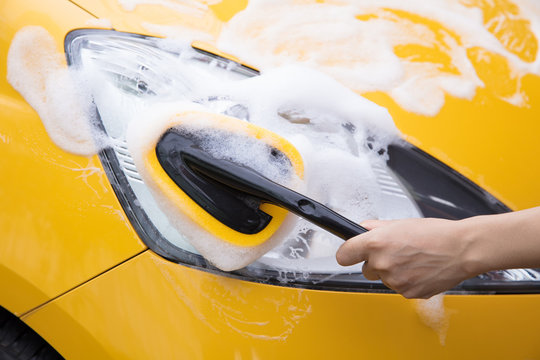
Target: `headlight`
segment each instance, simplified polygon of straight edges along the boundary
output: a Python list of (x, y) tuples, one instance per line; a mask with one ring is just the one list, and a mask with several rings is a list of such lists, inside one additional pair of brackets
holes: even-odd
[[(217, 91), (215, 96), (206, 84), (217, 84), (221, 81), (238, 81), (259, 75), (257, 71), (228, 59), (195, 49), (186, 44), (181, 46), (162, 39), (107, 30), (74, 30), (65, 37), (65, 48), (69, 64), (85, 74), (91, 74), (89, 81), (101, 128), (111, 142), (111, 146), (99, 154), (105, 170), (126, 213), (140, 237), (152, 250), (171, 261), (246, 280), (280, 285), (353, 291), (390, 291), (379, 281), (368, 281), (361, 274), (360, 267), (346, 268), (337, 265), (334, 255), (342, 240), (329, 238), (325, 233), (300, 222), (290, 238), (256, 262), (240, 270), (228, 273), (222, 272), (209, 264), (184, 238), (180, 229), (173, 228), (139, 175), (126, 144), (125, 134), (129, 121), (138, 114), (160, 104), (181, 100), (194, 103), (216, 112), (250, 121), (250, 106)], [(480, 214), (489, 214), (510, 211), (506, 206), (459, 174), (415, 147), (399, 141), (388, 147), (381, 147), (375, 136), (364, 134), (363, 145), (376, 156), (386, 161), (375, 163), (372, 167), (380, 202), (386, 208), (385, 215), (390, 218), (429, 216), (457, 219)], [(454, 291), (523, 292), (538, 291), (540, 273), (532, 268), (492, 272), (464, 282)], [(354, 125), (344, 122), (338, 127), (344, 132), (354, 134)], [(280, 115), (301, 122), (303, 118), (289, 112)]]

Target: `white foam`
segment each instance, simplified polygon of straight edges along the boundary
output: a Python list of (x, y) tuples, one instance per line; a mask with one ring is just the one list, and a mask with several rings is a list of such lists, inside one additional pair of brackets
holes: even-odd
[[(328, 76), (313, 70), (297, 66), (289, 66), (263, 73), (260, 77), (233, 83), (224, 90), (236, 100), (247, 105), (249, 109), (251, 121), (275, 132), (288, 139), (300, 152), (304, 161), (306, 194), (356, 221), (371, 218), (385, 217), (385, 207), (380, 200), (380, 191), (371, 167), (373, 163), (382, 164), (386, 157), (377, 155), (366, 147), (366, 138), (371, 135), (382, 149), (400, 136), (388, 112), (383, 108), (359, 96)], [(307, 229), (314, 228), (312, 224), (303, 224)], [(300, 122), (290, 117), (296, 117)]]
[[(140, 174), (152, 192), (158, 204), (167, 216), (172, 226), (182, 233), (205, 258), (217, 267), (226, 271), (232, 271), (246, 266), (254, 261), (279, 244), (291, 230), (295, 222), (294, 217), (289, 214), (277, 232), (272, 235), (266, 242), (255, 246), (240, 246), (218, 239), (191, 219), (186, 213), (179, 211), (173, 199), (169, 198), (161, 189), (158, 183), (159, 179), (154, 179), (145, 165), (145, 151), (153, 148), (160, 137), (171, 125), (170, 119), (182, 109), (182, 111), (192, 110), (207, 112), (205, 108), (192, 103), (175, 103), (171, 104), (163, 104), (150, 111), (143, 114), (130, 124), (127, 135), (128, 145), (134, 161)], [(226, 151), (233, 150), (228, 155), (237, 154), (236, 150), (219, 140), (210, 151), (221, 149)], [(207, 127), (203, 117), (196, 128), (182, 127), (186, 130), (193, 130), (202, 134), (208, 129), (215, 131)], [(294, 189), (299, 184), (296, 178), (292, 178), (286, 183), (284, 178), (278, 175), (274, 180), (279, 181)], [(251, 150), (259, 148), (264, 154), (264, 147), (258, 142)], [(256, 157), (253, 162), (255, 168), (261, 160)], [(239, 156), (246, 161), (250, 161), (244, 156)], [(265, 173), (271, 177), (272, 173)]]
[(441, 345), (445, 345), (447, 333), (449, 325), (449, 314), (444, 305), (444, 294), (438, 294), (426, 300), (415, 300), (416, 309), (417, 313), (424, 324), (434, 330), (437, 334)]
[(11, 43), (8, 54), (7, 65), (8, 70), (7, 77), (8, 81), (38, 113), (50, 137), (58, 146), (71, 153), (90, 156), (96, 153), (99, 147), (93, 136), (91, 98), (80, 84), (78, 75), (67, 68), (62, 54), (57, 51), (55, 41), (47, 31), (41, 27), (29, 26), (18, 31)]
[[(514, 73), (521, 77), (529, 73), (540, 74), (540, 60), (535, 52), (532, 62), (515, 54), (527, 46), (525, 41), (536, 42), (540, 31), (539, 7), (532, 1), (519, 1), (516, 14), (499, 7), (497, 17), (484, 24), (485, 13), (481, 9), (454, 1), (440, 0), (427, 2), (419, 0), (374, 0), (360, 1), (352, 0), (330, 1), (323, 4), (290, 0), (268, 1), (252, 0), (244, 11), (240, 12), (224, 26), (217, 43), (220, 48), (261, 69), (266, 70), (294, 63), (313, 68), (326, 73), (357, 92), (386, 91), (403, 109), (425, 115), (435, 116), (444, 104), (446, 94), (465, 99), (472, 99), (478, 87), (484, 86), (467, 54), (467, 48), (480, 47), (505, 58)], [(406, 57), (399, 57), (396, 50), (399, 46), (411, 44), (436, 51), (448, 57), (453, 71), (445, 70), (444, 64), (432, 59), (419, 61)], [(521, 106), (525, 106), (518, 87), (514, 96), (501, 96), (502, 100)], [(524, 31), (515, 34), (510, 31), (515, 24)], [(429, 21), (415, 22), (414, 16), (421, 17)], [(488, 29), (490, 24), (498, 25), (493, 29)], [(407, 14), (414, 14), (411, 19)]]
[[(92, 79), (93, 96), (109, 134), (122, 141), (127, 128), (133, 129), (128, 141), (139, 171), (174, 228), (189, 239), (199, 251), (219, 267), (228, 270), (244, 266), (283, 240), (298, 239), (304, 234), (311, 234), (305, 248), (284, 245), (308, 271), (312, 263), (302, 263), (302, 257), (315, 257), (327, 268), (339, 269), (333, 258), (333, 252), (342, 241), (299, 218), (289, 217), (289, 226), (285, 226), (262, 248), (228, 247), (174, 209), (169, 199), (159, 194), (139, 158), (143, 147), (152, 145), (165, 129), (163, 123), (172, 112), (195, 109), (238, 116), (277, 133), (290, 141), (301, 153), (306, 168), (302, 192), (352, 219), (409, 217), (419, 215), (410, 201), (391, 202), (382, 189), (379, 176), (382, 172), (387, 182), (385, 147), (400, 137), (387, 110), (363, 98), (353, 91), (385, 91), (407, 110), (434, 116), (443, 105), (446, 95), (472, 100), (478, 87), (484, 86), (467, 54), (468, 49), (478, 46), (507, 60), (514, 77), (539, 72), (540, 59), (527, 62), (510, 50), (524, 48), (524, 43), (510, 43), (493, 34), (503, 30), (504, 19), (492, 20), (497, 25), (493, 33), (486, 30), (485, 14), (477, 8), (442, 0), (430, 2), (385, 0), (360, 2), (347, 0), (317, 4), (310, 2), (282, 0), (267, 2), (254, 0), (225, 27), (217, 43), (225, 50), (263, 69), (261, 76), (243, 80), (237, 75), (221, 76), (224, 66), (215, 60), (192, 65), (198, 54), (189, 49), (189, 37), (200, 37), (199, 33), (192, 32), (182, 37), (182, 28), (166, 27), (145, 23), (147, 29), (173, 38), (150, 50), (140, 39), (117, 46), (113, 40), (99, 40), (107, 50), (94, 55), (83, 54), (84, 76)], [(10, 81), (39, 113), (52, 139), (69, 152), (92, 153), (96, 150), (91, 137), (91, 119), (80, 96), (83, 87), (73, 81), (52, 39), (43, 29), (29, 28), (17, 35), (12, 44), (8, 61)], [(207, 150), (214, 155), (231, 158), (279, 181), (279, 171), (269, 166), (266, 150), (251, 143), (209, 141)], [(442, 64), (429, 61), (416, 62), (396, 55), (396, 48), (407, 44), (436, 49), (449, 57), (453, 71), (444, 71)], [(204, 13), (209, 2), (154, 0), (121, 0), (121, 4), (128, 10), (140, 5), (170, 6), (180, 12), (188, 8)], [(513, 15), (518, 19), (528, 17), (531, 33), (537, 34), (540, 25), (530, 2), (520, 1), (520, 11)], [(504, 100), (523, 107), (527, 100), (518, 87), (516, 94), (505, 94)], [(434, 21), (426, 25), (404, 15), (400, 11)], [(264, 260), (290, 258), (275, 250)], [(139, 89), (139, 84), (153, 91), (154, 96)], [(166, 53), (162, 50), (180, 50), (182, 55)]]
[(203, 29), (199, 29), (191, 27), (179, 25), (163, 25), (155, 24), (147, 22), (140, 23), (145, 29), (153, 34), (162, 36), (166, 37), (170, 39), (187, 41), (191, 42), (195, 39), (201, 41), (207, 41), (209, 42), (214, 40), (214, 36), (209, 33)]
[(93, 18), (86, 21), (85, 25), (91, 27), (96, 28), (107, 29), (111, 29), (113, 28), (112, 23), (109, 19), (105, 18)]
[(182, 127), (200, 139), (199, 143), (202, 149), (214, 158), (227, 160), (237, 164), (249, 167), (265, 177), (278, 183), (287, 183), (295, 173), (285, 156), (278, 158), (271, 155), (272, 148), (266, 145), (264, 141), (243, 135), (237, 135), (220, 130), (204, 128), (193, 129)]
[[(301, 185), (283, 178), (282, 166), (270, 166), (268, 148), (255, 139), (220, 137), (221, 132), (214, 133), (202, 118), (197, 126), (190, 126), (188, 130), (207, 139), (203, 144), (204, 149), (215, 157), (229, 159), (252, 168), (273, 180), (301, 191), (355, 221), (360, 221), (367, 218), (388, 218), (394, 216), (417, 215), (410, 201), (396, 210), (395, 204), (389, 206), (382, 198), (376, 175), (372, 169), (373, 164), (384, 167), (386, 156), (366, 147), (366, 138), (371, 137), (374, 149), (384, 149), (391, 141), (397, 141), (399, 134), (388, 112), (383, 108), (359, 96), (328, 76), (311, 69), (297, 66), (291, 66), (264, 72), (261, 76), (245, 80), (205, 82), (204, 86), (198, 87), (198, 95), (209, 98), (226, 98), (227, 102), (245, 108), (251, 122), (275, 132), (292, 142), (302, 156), (305, 169), (305, 179)], [(187, 102), (167, 104), (154, 103), (147, 106), (150, 111), (140, 114), (137, 120), (129, 124), (128, 144), (140, 174), (153, 192), (160, 206), (168, 216), (171, 224), (189, 239), (195, 248), (216, 266), (224, 270), (238, 269), (252, 262), (284, 240), (296, 237), (298, 232), (312, 231), (316, 239), (312, 252), (305, 256), (316, 256), (318, 250), (325, 249), (328, 257), (333, 257), (333, 253), (327, 249), (335, 249), (341, 244), (342, 240), (297, 217), (289, 216), (287, 223), (266, 243), (257, 247), (236, 246), (217, 239), (176, 209), (169, 199), (163, 194), (145, 167), (143, 159), (144, 149), (154, 146), (157, 140), (170, 125), (168, 121), (172, 114), (191, 109), (215, 111), (203, 101), (201, 105)]]
[[(109, 134), (116, 139), (124, 139), (129, 128), (128, 145), (140, 175), (153, 193), (156, 202), (178, 233), (184, 235), (200, 253), (221, 269), (232, 270), (249, 264), (284, 240), (298, 237), (297, 232), (314, 232), (314, 242), (309, 257), (325, 252), (334, 264), (332, 249), (336, 249), (341, 240), (290, 214), (284, 225), (264, 244), (254, 247), (235, 246), (220, 240), (182, 214), (159, 189), (144, 165), (143, 151), (156, 143), (164, 131), (171, 114), (191, 109), (215, 112), (245, 114), (251, 122), (275, 132), (291, 141), (302, 155), (305, 168), (305, 180), (301, 185), (298, 181), (286, 182), (279, 167), (269, 166), (268, 149), (256, 141), (208, 141), (207, 151), (216, 156), (226, 157), (253, 168), (270, 178), (301, 191), (356, 221), (372, 217), (386, 218), (410, 213), (411, 203), (390, 208), (382, 197), (372, 165), (385, 166), (385, 156), (368, 149), (365, 140), (369, 137), (373, 148), (382, 149), (390, 142), (398, 139), (399, 135), (388, 112), (383, 108), (363, 98), (325, 74), (302, 66), (289, 66), (266, 71), (259, 77), (241, 80), (236, 76), (217, 76), (225, 71), (206, 65), (188, 66), (195, 54), (187, 50), (180, 56), (162, 53), (154, 48), (145, 50), (139, 42), (112, 48), (110, 54), (100, 52), (96, 60), (86, 51), (82, 61), (82, 72), (76, 78), (90, 81), (75, 82), (56, 49), (53, 39), (42, 28), (30, 28), (21, 32), (13, 42), (10, 54), (10, 78), (13, 84), (38, 111), (52, 139), (67, 151), (90, 154), (98, 150), (93, 141), (89, 101), (94, 100)], [(142, 82), (157, 95), (140, 94), (132, 77), (138, 82)], [(183, 43), (176, 48), (169, 40), (163, 44), (166, 49), (182, 50), (190, 45)], [(142, 71), (140, 64), (155, 71), (156, 75)], [(133, 61), (132, 53), (141, 54)], [(170, 100), (180, 98), (185, 102)], [(83, 89), (90, 87), (88, 94)]]
[[(313, 134), (324, 132), (341, 132), (344, 121), (358, 126), (357, 132), (362, 132), (368, 125), (382, 130), (386, 133), (397, 136), (398, 132), (391, 118), (386, 109), (358, 95), (332, 78), (318, 71), (302, 66), (292, 65), (264, 71), (261, 76), (238, 82), (223, 84), (215, 90), (247, 104), (253, 117), (258, 124), (280, 132), (288, 131), (295, 134), (298, 129), (308, 130)], [(288, 110), (304, 114), (309, 121), (308, 126), (300, 126), (278, 115)]]
[[(284, 246), (308, 272), (318, 262), (323, 269), (339, 271), (333, 256), (341, 240), (292, 215), (269, 242), (255, 248), (235, 247), (217, 239), (177, 210), (166, 196), (160, 193), (141, 161), (143, 148), (154, 144), (164, 130), (164, 122), (171, 113), (191, 109), (238, 114), (287, 138), (301, 152), (305, 167), (305, 180), (301, 191), (356, 221), (368, 218), (394, 218), (415, 216), (415, 207), (409, 202), (394, 203), (385, 199), (376, 172), (385, 171), (385, 146), (400, 137), (387, 111), (353, 92), (385, 91), (404, 109), (426, 115), (438, 114), (447, 95), (472, 100), (478, 88), (484, 86), (467, 54), (468, 49), (476, 46), (507, 60), (512, 77), (520, 78), (526, 74), (540, 74), (540, 60), (535, 52), (526, 60), (515, 53), (527, 48), (527, 40), (534, 42), (540, 32), (539, 5), (532, 1), (519, 0), (517, 9), (488, 20), (484, 11), (452, 1), (342, 0), (316, 4), (312, 2), (287, 0), (266, 1), (252, 0), (247, 8), (227, 23), (217, 42), (221, 48), (262, 69), (262, 76), (240, 81), (223, 77), (213, 79), (213, 74), (221, 71), (216, 61), (190, 68), (186, 62), (195, 54), (187, 48), (189, 37), (212, 40), (220, 27), (198, 28), (187, 33), (185, 28), (143, 23), (148, 30), (174, 39), (163, 44), (162, 49), (181, 49), (185, 55), (177, 57), (154, 48), (141, 52), (145, 46), (137, 42), (126, 48), (113, 46), (81, 74), (69, 71), (53, 39), (42, 27), (26, 27), (16, 34), (8, 53), (8, 80), (39, 114), (52, 140), (65, 150), (76, 154), (91, 155), (108, 142), (93, 139), (91, 99), (95, 99), (103, 119), (111, 134), (121, 141), (127, 128), (133, 129), (127, 139), (137, 167), (172, 226), (217, 266), (225, 270), (243, 267), (276, 246), (281, 241), (303, 239), (305, 247)], [(248, 150), (248, 144), (236, 142), (234, 147), (214, 142), (207, 151), (232, 158), (278, 180), (277, 173), (268, 164), (265, 152)], [(121, 6), (130, 12), (140, 5), (165, 7), (173, 11), (194, 15), (199, 20), (209, 12), (208, 6), (219, 1), (119, 0)], [(416, 62), (395, 54), (399, 46), (409, 44), (434, 49), (448, 56), (453, 71), (444, 70), (444, 64), (431, 61)], [(435, 328), (442, 329), (441, 306), (436, 299), (420, 306)], [(131, 86), (145, 85), (153, 89), (157, 98), (127, 95), (119, 90), (118, 79), (137, 80), (121, 84), (133, 93), (139, 90)], [(527, 106), (527, 99), (518, 86), (515, 94), (505, 94), (502, 99), (517, 106)], [(522, 37), (499, 36), (511, 21), (521, 21)], [(289, 262), (279, 249), (266, 256), (265, 263)], [(400, 11), (433, 21), (432, 26), (403, 15)], [(110, 22), (101, 19), (89, 22), (89, 26), (110, 27)], [(182, 98), (187, 102), (163, 104), (164, 98)], [(85, 78), (92, 78), (93, 94), (86, 92)], [(107, 64), (115, 75), (98, 73)], [(313, 263), (301, 261), (314, 256)], [(372, 149), (365, 147), (368, 137)], [(311, 233), (309, 240), (301, 237)], [(219, 101), (204, 100), (219, 97)], [(202, 102), (198, 106), (189, 100)]]
[(161, 6), (173, 11), (180, 13), (188, 14), (194, 16), (202, 16), (208, 9), (208, 5), (219, 3), (222, 0), (206, 0), (202, 1), (194, 0), (118, 0), (118, 3), (127, 11), (133, 11), (140, 5)]

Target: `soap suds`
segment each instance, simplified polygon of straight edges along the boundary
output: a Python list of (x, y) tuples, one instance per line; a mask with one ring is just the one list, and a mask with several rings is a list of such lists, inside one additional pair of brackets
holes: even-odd
[[(375, 148), (385, 148), (387, 144), (399, 140), (399, 134), (387, 110), (359, 96), (325, 74), (304, 67), (288, 66), (262, 73), (261, 76), (224, 86), (225, 93), (249, 109), (250, 121), (275, 132), (289, 140), (301, 152), (305, 169), (305, 193), (309, 196), (355, 221), (360, 221), (367, 218), (386, 218), (386, 209), (379, 195), (380, 191), (372, 165), (377, 164), (384, 166), (385, 156), (377, 154), (366, 146), (366, 139), (371, 136), (377, 144)], [(302, 225), (305, 231), (311, 229), (319, 231), (315, 226), (306, 222)]]
[[(224, 324), (239, 336), (251, 339), (256, 339), (272, 341), (286, 341), (294, 332), (295, 328), (312, 314), (313, 308), (309, 297), (309, 293), (299, 289), (293, 292), (283, 288), (276, 288), (275, 292), (281, 292), (271, 297), (263, 297), (251, 287), (228, 277), (208, 276), (204, 282), (195, 280), (186, 273), (175, 272), (173, 268), (159, 260), (152, 258), (164, 279), (176, 294), (178, 301), (186, 306), (191, 314), (211, 331), (219, 333), (218, 329), (222, 329)], [(213, 309), (212, 317), (207, 317), (205, 309)], [(192, 294), (201, 294), (195, 302)]]
[(449, 314), (444, 305), (444, 294), (438, 294), (426, 300), (414, 300), (417, 313), (424, 324), (435, 331), (439, 339), (440, 345), (445, 345), (447, 332), (449, 325)]
[(57, 51), (55, 41), (47, 31), (40, 27), (30, 26), (22, 29), (15, 35), (9, 50), (7, 60), (7, 77), (8, 81), (38, 113), (50, 137), (58, 146), (67, 151), (75, 154), (88, 156), (96, 153), (99, 147), (93, 135), (91, 97), (80, 84), (79, 76), (72, 70), (68, 69), (62, 54)]
[(10, 137), (7, 135), (0, 134), (0, 141), (1, 141), (5, 144), (9, 144), (10, 142)]
[[(328, 76), (311, 69), (297, 66), (290, 66), (265, 72), (260, 76), (243, 80), (206, 82), (198, 88), (197, 95), (205, 99), (226, 99), (225, 104), (236, 104), (224, 112), (234, 108), (248, 117), (250, 122), (270, 130), (290, 141), (301, 154), (305, 169), (301, 192), (357, 222), (367, 218), (387, 218), (398, 208), (402, 217), (419, 216), (410, 200), (399, 206), (389, 206), (382, 196), (372, 165), (385, 166), (386, 156), (384, 150), (387, 144), (400, 139), (389, 113), (383, 108), (361, 97)], [(298, 264), (318, 253), (331, 259), (333, 268), (337, 267), (332, 255), (343, 240), (302, 219), (289, 215), (287, 222), (263, 247), (233, 246), (217, 239), (192, 221), (175, 206), (159, 188), (159, 179), (154, 179), (144, 163), (145, 152), (154, 147), (158, 139), (171, 125), (171, 116), (182, 110), (211, 111), (210, 100), (193, 103), (151, 103), (148, 112), (138, 114), (128, 126), (127, 143), (138, 170), (172, 224), (181, 233), (212, 263), (223, 270), (232, 270), (246, 266), (285, 239), (297, 237), (297, 232), (309, 232), (316, 243), (312, 253), (299, 254)], [(206, 151), (218, 158), (225, 158), (250, 167), (277, 182), (281, 182), (283, 166), (270, 166), (268, 148), (261, 145), (261, 141), (248, 141), (244, 138), (233, 138), (211, 133), (201, 115), (197, 127), (187, 129), (207, 139), (202, 145)], [(300, 184), (286, 183), (284, 185), (297, 189)], [(372, 150), (366, 144), (366, 138), (371, 138)]]
[(206, 29), (199, 29), (191, 27), (178, 25), (161, 25), (145, 22), (141, 23), (141, 24), (145, 29), (153, 34), (166, 37), (166, 38), (184, 41), (191, 41), (196, 38), (199, 41), (205, 41), (210, 42), (214, 40), (214, 36), (208, 33)]
[[(202, 57), (185, 43), (168, 39), (144, 44), (138, 39), (110, 39), (97, 36), (87, 44), (99, 44), (100, 51), (86, 50), (81, 60), (95, 102), (106, 130), (117, 142), (126, 139), (130, 155), (141, 177), (153, 196), (152, 205), (141, 204), (143, 208), (159, 208), (167, 219), (154, 222), (168, 228), (159, 230), (167, 234), (175, 229), (181, 244), (186, 239), (215, 265), (224, 270), (232, 270), (245, 266), (283, 241), (288, 242), (309, 233), (309, 249), (294, 252), (297, 261), (291, 263), (291, 245), (285, 245), (286, 255), (280, 248), (267, 254), (265, 262), (287, 260), (285, 275), (294, 269), (300, 269), (304, 278), (308, 271), (336, 271), (340, 269), (333, 255), (343, 240), (295, 216), (289, 214), (284, 225), (261, 248), (233, 247), (217, 239), (204, 228), (196, 224), (160, 191), (157, 181), (145, 168), (144, 159), (145, 150), (152, 148), (168, 126), (171, 115), (190, 110), (203, 111), (237, 117), (274, 132), (288, 140), (301, 154), (306, 172), (301, 192), (357, 222), (369, 218), (383, 219), (419, 216), (418, 210), (405, 194), (397, 197), (382, 190), (379, 177), (386, 174), (386, 145), (399, 140), (399, 134), (387, 110), (360, 96), (324, 73), (302, 66), (286, 66), (262, 72), (262, 76), (246, 77), (234, 73), (235, 64)], [(254, 152), (245, 142), (228, 147), (228, 157), (244, 164)], [(264, 154), (260, 155), (252, 166), (272, 179), (276, 174), (264, 172), (271, 169)], [(225, 149), (220, 146), (207, 151), (223, 155)], [(139, 201), (149, 202), (151, 198), (141, 190)]]
[[(443, 0), (427, 2), (423, 1), (371, 0), (361, 2), (352, 0), (328, 1), (323, 4), (307, 1), (284, 0), (271, 2), (252, 0), (247, 7), (226, 24), (218, 40), (220, 48), (263, 70), (271, 69), (287, 64), (300, 64), (325, 72), (350, 88), (361, 93), (376, 91), (386, 91), (400, 106), (409, 111), (431, 116), (436, 115), (445, 103), (445, 95), (471, 100), (475, 96), (477, 87), (485, 87), (467, 53), (467, 49), (479, 47), (504, 57), (513, 71), (521, 77), (529, 73), (540, 74), (540, 63), (536, 51), (540, 22), (534, 11), (525, 11), (531, 6), (527, 1), (519, 2), (522, 10), (510, 2), (503, 2), (494, 12), (488, 4), (475, 1), (451, 2)], [(523, 106), (524, 101), (518, 88), (513, 95), (499, 97), (515, 105)], [(518, 25), (521, 32), (514, 35), (513, 30)], [(494, 14), (498, 14), (496, 18), (486, 19)]]
[(253, 169), (258, 173), (271, 180), (278, 183), (288, 183), (294, 175), (292, 165), (286, 155), (275, 153), (273, 154), (274, 149), (263, 141), (249, 136), (236, 134), (221, 130), (204, 127), (193, 128), (182, 126), (180, 129), (190, 134), (195, 138), (201, 149), (213, 157), (213, 158), (226, 160)]
[(94, 28), (108, 29), (112, 29), (113, 28), (112, 24), (110, 20), (106, 18), (93, 18), (86, 21), (85, 25)]
[(137, 6), (142, 5), (161, 6), (176, 12), (197, 16), (201, 16), (208, 10), (208, 6), (221, 2), (221, 0), (204, 0), (200, 1), (196, 0), (118, 0), (118, 3), (127, 11), (134, 11)]
[[(262, 76), (246, 79), (230, 71), (237, 65), (208, 58), (203, 60), (184, 42), (176, 40), (147, 40), (102, 36), (93, 40), (101, 50), (86, 49), (81, 56), (83, 73), (68, 70), (51, 37), (44, 29), (35, 27), (23, 28), (13, 40), (8, 57), (8, 79), (40, 115), (52, 140), (65, 150), (80, 154), (94, 154), (106, 141), (94, 142), (90, 100), (94, 100), (109, 135), (119, 142), (126, 140), (126, 129), (138, 128), (137, 135), (128, 136), (129, 149), (144, 180), (152, 190), (153, 185), (140, 160), (142, 151), (153, 144), (165, 129), (162, 124), (172, 113), (192, 109), (234, 116), (274, 131), (288, 140), (300, 151), (304, 162), (305, 176), (303, 192), (355, 221), (371, 218), (394, 218), (419, 216), (416, 207), (406, 196), (389, 198), (381, 186), (380, 177), (390, 182), (386, 167), (386, 146), (400, 137), (387, 110), (359, 96), (356, 92), (385, 91), (406, 110), (428, 115), (438, 114), (447, 95), (472, 100), (478, 88), (486, 86), (487, 77), (480, 74), (475, 61), (502, 61), (515, 81), (515, 91), (496, 94), (513, 105), (525, 106), (527, 99), (521, 92), (519, 79), (526, 73), (540, 73), (540, 61), (533, 50), (540, 25), (525, 1), (502, 17), (490, 19), (475, 1), (457, 3), (440, 0), (432, 2), (384, 0), (360, 2), (345, 0), (316, 4), (311, 1), (253, 1), (224, 27), (218, 41), (221, 48), (262, 69)], [(285, 245), (268, 253), (263, 260), (265, 264), (285, 265), (283, 280), (287, 282), (288, 270), (297, 268), (316, 271), (340, 271), (333, 255), (343, 241), (292, 215), (270, 242), (255, 252), (248, 248), (223, 249), (215, 246), (217, 240), (197, 225), (189, 224), (167, 199), (154, 191), (155, 202), (168, 217), (171, 225), (194, 244), (206, 242), (204, 247), (223, 259), (213, 263), (225, 270), (240, 268), (284, 240)], [(188, 8), (204, 14), (210, 2), (153, 0), (121, 0), (120, 4), (129, 11), (142, 4), (164, 6), (180, 12)], [(521, 20), (521, 28), (533, 33), (523, 42), (510, 41), (505, 33), (507, 21)], [(174, 37), (172, 28), (144, 23), (148, 30)], [(391, 191), (399, 191), (400, 185), (394, 184)], [(249, 154), (244, 150), (231, 157)], [(194, 32), (187, 37), (201, 35)]]
[[(168, 218), (171, 225), (184, 235), (199, 252), (204, 255), (207, 260), (220, 269), (230, 271), (244, 267), (254, 261), (279, 244), (291, 230), (296, 220), (292, 215), (288, 214), (279, 229), (267, 240), (262, 244), (251, 246), (236, 245), (218, 238), (195, 222), (189, 215), (178, 209), (176, 202), (162, 190), (161, 180), (153, 176), (146, 163), (146, 153), (153, 150), (161, 135), (168, 129), (178, 124), (178, 120), (186, 119), (193, 115), (178, 115), (178, 109), (196, 111), (200, 114), (197, 126), (193, 129), (195, 133), (201, 134), (208, 131), (204, 114), (208, 110), (201, 106), (193, 103), (174, 103), (170, 104), (162, 104), (149, 112), (141, 114), (140, 118), (131, 123), (128, 129), (127, 142), (134, 161), (140, 174), (151, 191), (158, 204)], [(210, 153), (219, 149), (226, 151), (219, 156), (234, 156), (238, 149), (218, 140), (215, 144), (206, 143), (206, 147)], [(253, 163), (255, 168), (261, 167), (260, 159), (251, 160), (243, 154), (240, 157), (240, 162), (245, 161)], [(264, 169), (265, 173), (276, 181), (280, 181), (280, 174), (272, 170)], [(258, 143), (246, 151), (264, 152), (265, 147)], [(295, 178), (285, 185), (294, 188), (299, 185)], [(241, 144), (244, 149), (247, 144)]]

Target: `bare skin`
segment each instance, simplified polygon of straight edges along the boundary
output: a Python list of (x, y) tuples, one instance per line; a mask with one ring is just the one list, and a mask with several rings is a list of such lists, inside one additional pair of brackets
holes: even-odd
[(499, 215), (478, 216), (458, 221), (428, 218), (384, 221), (372, 220), (361, 223), (370, 231), (346, 241), (338, 250), (336, 257), (339, 264), (346, 266), (366, 261), (363, 266), (364, 276), (371, 280), (381, 279), (386, 285), (407, 298), (428, 298), (455, 286), (464, 280), (491, 270), (518, 268), (540, 268), (540, 207), (530, 209)]

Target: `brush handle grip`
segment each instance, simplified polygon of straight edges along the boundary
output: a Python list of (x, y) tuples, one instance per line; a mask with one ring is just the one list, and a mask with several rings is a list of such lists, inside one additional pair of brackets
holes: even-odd
[(278, 184), (274, 184), (279, 188), (275, 189), (273, 198), (271, 202), (282, 207), (311, 222), (339, 237), (346, 240), (363, 233), (367, 231), (365, 228), (314, 200)]
[(309, 221), (339, 237), (346, 240), (363, 233), (368, 230), (316, 201), (310, 198), (272, 181), (251, 169), (223, 159), (217, 159), (210, 156), (201, 151), (196, 154), (183, 154), (186, 161), (193, 169), (223, 184), (284, 208)]

